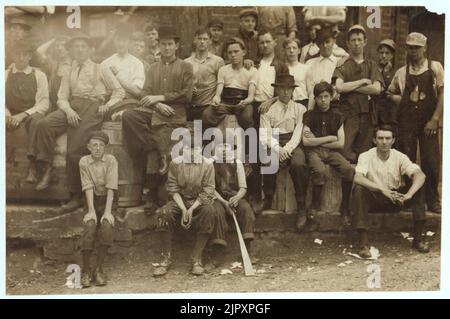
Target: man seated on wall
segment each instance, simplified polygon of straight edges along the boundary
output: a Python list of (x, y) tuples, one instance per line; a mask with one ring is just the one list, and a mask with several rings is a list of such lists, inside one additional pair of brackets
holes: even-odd
[(226, 50), (231, 63), (224, 66), (219, 69), (216, 93), (212, 101), (212, 104), (204, 110), (202, 118), (204, 127), (215, 127), (221, 123), (227, 114), (232, 114), (236, 115), (238, 123), (242, 128), (246, 129), (253, 126), (253, 109), (252, 102), (254, 98), (256, 83), (256, 74), (257, 70), (253, 67), (247, 70), (243, 64), (246, 51), (245, 45), (240, 38), (232, 38), (226, 44)]
[(66, 167), (71, 200), (62, 209), (68, 211), (78, 208), (82, 205), (82, 195), (78, 163), (81, 157), (87, 153), (86, 145), (91, 132), (101, 129), (104, 115), (117, 103), (122, 101), (125, 96), (125, 92), (109, 68), (103, 68), (98, 64), (93, 62), (90, 58), (93, 52), (92, 40), (84, 34), (78, 32), (65, 44), (74, 60), (70, 72), (63, 77), (58, 94), (58, 105), (59, 109), (49, 114), (38, 123), (36, 134), (36, 146), (37, 152), (36, 159), (44, 164), (44, 175), (35, 188), (41, 191), (49, 187), (52, 173), (52, 160), (57, 137), (67, 131), (67, 146)]
[(12, 131), (24, 125), (28, 134), (28, 144), (27, 155), (30, 162), (28, 173), (26, 178), (26, 182), (31, 183), (37, 183), (36, 157), (37, 153), (35, 140), (36, 136), (37, 123), (45, 116), (49, 109), (49, 94), (47, 78), (43, 72), (30, 66), (30, 63), (34, 48), (28, 41), (17, 41), (12, 49), (12, 65), (5, 71), (5, 77), (6, 127), (7, 131)]

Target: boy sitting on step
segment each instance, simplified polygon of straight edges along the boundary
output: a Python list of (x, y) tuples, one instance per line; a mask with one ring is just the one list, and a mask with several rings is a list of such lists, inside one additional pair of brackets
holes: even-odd
[(340, 209), (344, 228), (349, 226), (349, 199), (354, 173), (354, 169), (349, 162), (340, 152), (343, 148), (345, 139), (343, 124), (343, 115), (338, 111), (329, 107), (333, 96), (333, 86), (327, 82), (323, 81), (314, 86), (315, 108), (306, 112), (303, 118), (303, 137), (302, 139), (308, 163), (311, 171), (313, 187), (312, 196), (312, 206), (307, 216), (307, 221), (306, 226), (314, 224), (314, 215), (320, 208), (320, 201), (323, 187), (328, 177), (326, 175), (326, 163), (337, 170), (342, 177), (342, 201)]
[[(81, 179), (82, 191), (85, 193), (87, 214), (83, 217), (84, 227), (84, 231), (81, 240), (81, 249), (83, 261), (81, 283), (83, 287), (89, 287), (93, 280), (97, 286), (102, 286), (106, 285), (106, 279), (103, 270), (103, 263), (107, 253), (108, 248), (113, 245), (113, 228), (115, 220), (113, 213), (116, 209), (117, 205), (117, 196), (114, 196), (118, 189), (118, 164), (115, 157), (109, 154), (105, 154), (105, 147), (109, 142), (109, 138), (107, 134), (101, 131), (94, 131), (90, 137), (87, 147), (91, 154), (81, 158), (79, 163)], [(90, 263), (91, 255), (96, 245), (97, 251), (97, 263), (92, 277), (92, 271)]]

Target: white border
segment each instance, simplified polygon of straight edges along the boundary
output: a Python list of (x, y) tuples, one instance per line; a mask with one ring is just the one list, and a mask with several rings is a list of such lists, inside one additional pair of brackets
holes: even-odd
[[(70, 299), (84, 298), (89, 299), (104, 299), (113, 298), (136, 299), (150, 298), (155, 299), (169, 299), (184, 298), (197, 299), (201, 298), (226, 299), (270, 298), (277, 299), (296, 299), (300, 298), (309, 299), (325, 298), (330, 299), (342, 298), (361, 299), (374, 298), (372, 299), (389, 298), (395, 299), (404, 298), (424, 298), (428, 299), (441, 298), (450, 298), (450, 221), (444, 212), (442, 216), (441, 241), (441, 274), (440, 291), (432, 292), (329, 292), (261, 293), (156, 293), (134, 294), (96, 294), (64, 295), (40, 295), (18, 296), (6, 295), (6, 251), (5, 236), (6, 232), (5, 223), (5, 192), (1, 190), (0, 195), (0, 242), (1, 246), (0, 261), (0, 297), (8, 299), (53, 299), (57, 298)], [(320, 0), (318, 1), (310, 1), (314, 6), (327, 5), (370, 6), (424, 6), (424, 1), (407, 1), (389, 0), (367, 1), (363, 0), (355, 1), (342, 1)], [(153, 0), (144, 1), (140, 0), (101, 1), (97, 0), (93, 1), (79, 0), (75, 5), (94, 5), (115, 6), (119, 5), (130, 6), (136, 5), (149, 6), (161, 5), (159, 1)], [(276, 1), (261, 0), (257, 1), (253, 0), (249, 1), (227, 0), (227, 6), (272, 5), (306, 5), (297, 1), (280, 0)], [(450, 34), (449, 8), (440, 0), (429, 0), (426, 4), (427, 10), (447, 14), (445, 33)], [(222, 6), (218, 1), (209, 0), (180, 1), (170, 0), (163, 5), (168, 6)], [(14, 1), (2, 0), (0, 11), (0, 30), (4, 30), (4, 5), (36, 5), (37, 1), (29, 0)], [(443, 159), (448, 159), (450, 155), (449, 142), (447, 137), (450, 132), (449, 125), (444, 125), (444, 132)], [(442, 195), (447, 190), (449, 173), (447, 163), (443, 160)], [(4, 134), (0, 134), (0, 163), (5, 163), (5, 145)], [(45, 5), (68, 5), (71, 1), (60, 1), (44, 0)], [(449, 42), (446, 38), (445, 61), (450, 61)], [(450, 89), (446, 88), (444, 94), (444, 101), (448, 104), (450, 100)], [(446, 111), (444, 105), (444, 123), (450, 123), (450, 111)], [(442, 202), (443, 211), (447, 211), (449, 203), (443, 195)], [(4, 83), (4, 69), (0, 66), (0, 83)], [(450, 79), (450, 71), (444, 64), (445, 79)], [(5, 182), (5, 173), (4, 168), (0, 170), (0, 181)], [(4, 47), (0, 51), (0, 61), (4, 62)], [(0, 101), (4, 101), (4, 87), (0, 91)], [(4, 43), (4, 32), (0, 32), (0, 43)], [(0, 121), (1, 125), (0, 131), (5, 133), (4, 121)], [(4, 108), (0, 108), (0, 118), (4, 118)]]

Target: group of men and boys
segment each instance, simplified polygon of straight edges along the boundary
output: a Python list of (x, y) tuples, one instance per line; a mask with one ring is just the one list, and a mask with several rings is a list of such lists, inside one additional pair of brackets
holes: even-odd
[[(427, 40), (423, 34), (412, 32), (406, 38), (407, 65), (394, 72), (395, 42), (389, 39), (379, 42), (377, 62), (366, 58), (364, 49), (368, 40), (364, 27), (355, 24), (347, 32), (348, 53), (336, 45), (337, 28), (305, 9), (311, 31), (311, 42), (302, 47), (296, 36), (297, 29), (288, 6), (274, 9), (243, 9), (240, 14), (241, 24), (237, 35), (221, 43), (216, 37), (223, 25), (220, 21), (211, 21), (208, 28), (199, 28), (194, 35), (194, 52), (185, 61), (177, 57), (181, 38), (172, 27), (146, 28), (152, 39), (147, 51), (144, 33), (132, 33), (124, 26), (118, 28), (113, 39), (116, 53), (99, 63), (94, 62), (94, 43), (89, 36), (79, 33), (71, 37), (58, 37), (35, 50), (26, 40), (17, 41), (12, 48), (12, 62), (6, 72), (6, 126), (9, 131), (24, 125), (29, 135), (28, 157), (30, 165), (26, 179), (40, 191), (47, 190), (52, 181), (52, 161), (57, 137), (67, 131), (67, 173), (71, 199), (62, 209), (69, 211), (82, 206), (84, 194), (87, 213), (84, 218), (86, 229), (80, 244), (83, 257), (82, 282), (84, 286), (107, 284), (102, 265), (108, 248), (113, 242), (114, 210), (117, 205), (118, 165), (115, 157), (104, 152), (110, 138), (100, 129), (105, 120), (121, 121), (123, 138), (128, 153), (135, 160), (147, 159), (147, 152), (157, 150), (160, 170), (147, 178), (148, 195), (145, 209), (154, 215), (161, 243), (162, 259), (154, 269), (155, 277), (166, 274), (172, 262), (172, 236), (179, 219), (183, 228), (193, 228), (197, 234), (192, 256), (192, 274), (204, 274), (202, 255), (206, 244), (213, 244), (219, 257), (226, 245), (227, 213), (236, 214), (247, 247), (254, 238), (255, 213), (271, 207), (276, 185), (276, 174), (260, 175), (261, 163), (253, 164), (250, 176), (228, 143), (216, 145), (214, 158), (205, 158), (194, 145), (184, 145), (192, 160), (188, 163), (170, 158), (171, 132), (176, 128), (185, 127), (187, 121), (201, 120), (204, 128), (218, 126), (228, 114), (234, 115), (242, 129), (259, 128), (259, 147), (266, 147), (277, 154), (281, 166), (287, 166), (293, 182), (299, 215), (296, 225), (300, 231), (315, 231), (319, 226), (314, 216), (320, 208), (321, 193), (328, 177), (326, 165), (330, 165), (341, 175), (343, 197), (340, 210), (345, 226), (351, 221), (359, 236), (360, 256), (370, 258), (367, 218), (368, 212), (398, 210), (409, 204), (413, 213), (414, 238), (413, 247), (422, 253), (430, 250), (422, 237), (426, 208), (440, 213), (438, 189), (440, 163), (438, 130), (443, 108), (443, 69), (441, 63), (426, 58)], [(157, 197), (159, 184), (165, 182), (170, 201), (163, 203)], [(307, 208), (306, 189), (310, 179), (313, 185), (312, 204)], [(95, 245), (98, 249), (97, 266), (91, 270), (90, 259)], [(10, 28), (26, 27), (26, 23), (17, 20), (10, 23)], [(342, 10), (335, 9), (332, 21), (342, 19)], [(41, 68), (29, 66), (35, 56), (41, 63)], [(420, 147), (420, 167), (416, 164), (417, 140)], [(278, 140), (271, 133), (275, 128), (280, 132)]]

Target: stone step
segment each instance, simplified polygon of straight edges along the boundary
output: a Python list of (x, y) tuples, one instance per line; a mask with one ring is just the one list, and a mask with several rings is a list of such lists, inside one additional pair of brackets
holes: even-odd
[[(19, 240), (31, 241), (38, 247), (42, 248), (43, 253), (46, 258), (67, 262), (79, 262), (80, 256), (77, 250), (78, 241), (83, 231), (82, 219), (85, 211), (81, 208), (72, 212), (63, 214), (57, 206), (7, 205), (6, 209), (7, 243)], [(145, 214), (142, 206), (138, 207), (119, 209), (116, 219), (116, 228), (115, 243), (110, 252), (114, 254), (118, 251), (126, 252), (129, 247), (143, 239), (147, 242), (151, 242), (155, 248), (158, 244), (156, 234), (153, 230), (155, 224), (154, 217)], [(257, 238), (274, 235), (281, 235), (283, 241), (297, 234), (295, 227), (297, 213), (286, 213), (278, 211), (264, 211), (261, 215), (257, 215), (255, 229)], [(371, 231), (384, 232), (411, 232), (411, 212), (401, 212), (396, 214), (371, 214), (369, 223)], [(341, 231), (340, 213), (318, 213), (316, 217), (320, 225), (319, 232), (323, 232), (320, 236), (327, 234), (333, 234)], [(440, 215), (427, 213), (427, 230), (439, 231), (441, 219)], [(234, 224), (230, 218), (229, 238), (235, 240)], [(190, 235), (184, 232), (175, 236), (182, 238), (182, 242), (189, 241)]]

